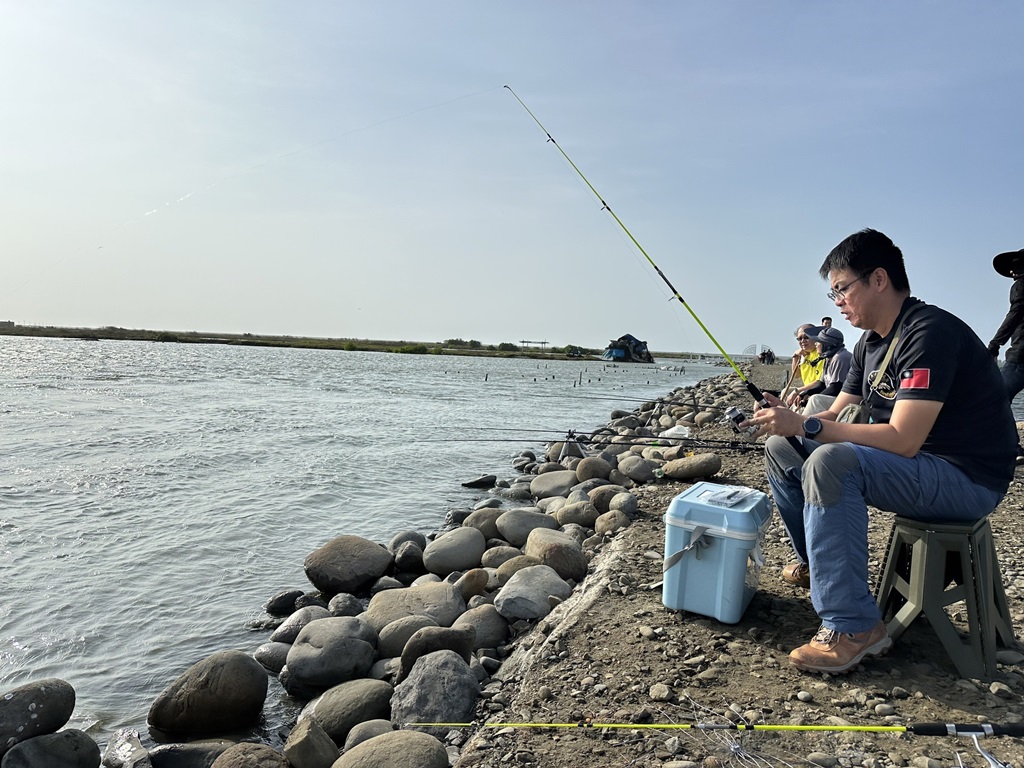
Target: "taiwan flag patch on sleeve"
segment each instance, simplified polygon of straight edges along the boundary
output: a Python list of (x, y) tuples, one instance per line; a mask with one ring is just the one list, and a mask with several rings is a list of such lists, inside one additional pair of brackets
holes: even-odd
[(916, 368), (907, 370), (901, 373), (900, 389), (928, 389), (930, 384), (930, 369), (926, 368)]

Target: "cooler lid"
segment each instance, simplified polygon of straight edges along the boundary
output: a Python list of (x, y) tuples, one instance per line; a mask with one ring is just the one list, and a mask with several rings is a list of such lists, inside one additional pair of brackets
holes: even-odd
[(737, 538), (755, 538), (759, 533), (761, 528), (769, 519), (771, 512), (771, 504), (767, 495), (757, 490), (741, 486), (732, 486), (700, 481), (677, 496), (670, 504), (664, 519), (665, 523), (690, 529), (699, 526), (707, 528), (709, 533)]

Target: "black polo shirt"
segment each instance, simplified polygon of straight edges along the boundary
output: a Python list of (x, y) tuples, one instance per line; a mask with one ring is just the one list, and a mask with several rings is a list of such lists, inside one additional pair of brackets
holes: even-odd
[[(897, 399), (938, 401), (944, 404), (920, 451), (943, 458), (964, 471), (972, 481), (1001, 493), (1005, 492), (1014, 473), (1017, 438), (1016, 428), (1000, 372), (984, 344), (969, 326), (949, 312), (909, 296), (904, 303), (893, 329), (883, 338), (873, 331), (866, 331), (855, 345), (850, 372), (843, 386), (844, 392), (860, 396), (871, 403), (872, 421), (888, 423)], [(911, 307), (916, 307), (901, 331), (898, 343), (878, 389), (869, 396), (870, 382), (880, 366), (899, 322)]]

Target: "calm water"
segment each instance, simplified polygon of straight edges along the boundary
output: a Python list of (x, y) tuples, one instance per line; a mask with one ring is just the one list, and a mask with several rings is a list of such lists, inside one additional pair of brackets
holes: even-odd
[[(357, 534), (384, 543), (399, 529), (435, 530), (449, 510), (469, 507), (481, 496), (458, 485), (485, 472), (511, 478), (510, 457), (524, 448), (535, 448), (569, 429), (588, 430), (608, 421), (610, 411), (729, 370), (690, 364), (685, 375), (648, 366), (607, 366), (597, 361), (537, 361), (120, 342), (88, 342), (0, 337), (0, 691), (52, 675), (70, 681), (79, 696), (73, 723), (104, 743), (108, 734), (127, 725), (146, 733), (145, 718), (154, 697), (190, 664), (219, 649), (254, 650), (269, 634), (245, 629), (268, 596), (284, 588), (310, 589), (301, 565), (308, 553), (337, 534)], [(278, 688), (267, 701), (270, 726), (288, 706)]]

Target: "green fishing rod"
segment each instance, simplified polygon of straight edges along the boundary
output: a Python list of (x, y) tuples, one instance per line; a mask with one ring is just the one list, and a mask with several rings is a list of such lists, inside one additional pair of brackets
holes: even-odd
[(510, 86), (504, 85), (544, 133), (599, 201), (603, 209), (607, 211), (668, 287), (674, 297), (688, 312), (743, 382), (749, 392), (758, 404), (763, 407), (770, 407), (759, 387), (751, 383), (695, 312), (684, 299), (668, 278), (585, 176), (539, 120)]
[(846, 732), (890, 733), (905, 733), (922, 736), (1008, 736), (1016, 738), (1024, 737), (1024, 723), (995, 724), (991, 723), (960, 724), (935, 722), (906, 725), (829, 725), (795, 724), (693, 723), (603, 723), (588, 719), (576, 722), (417, 722), (407, 723), (406, 727), (468, 727), (491, 728), (581, 729), (669, 730), (735, 731)]

